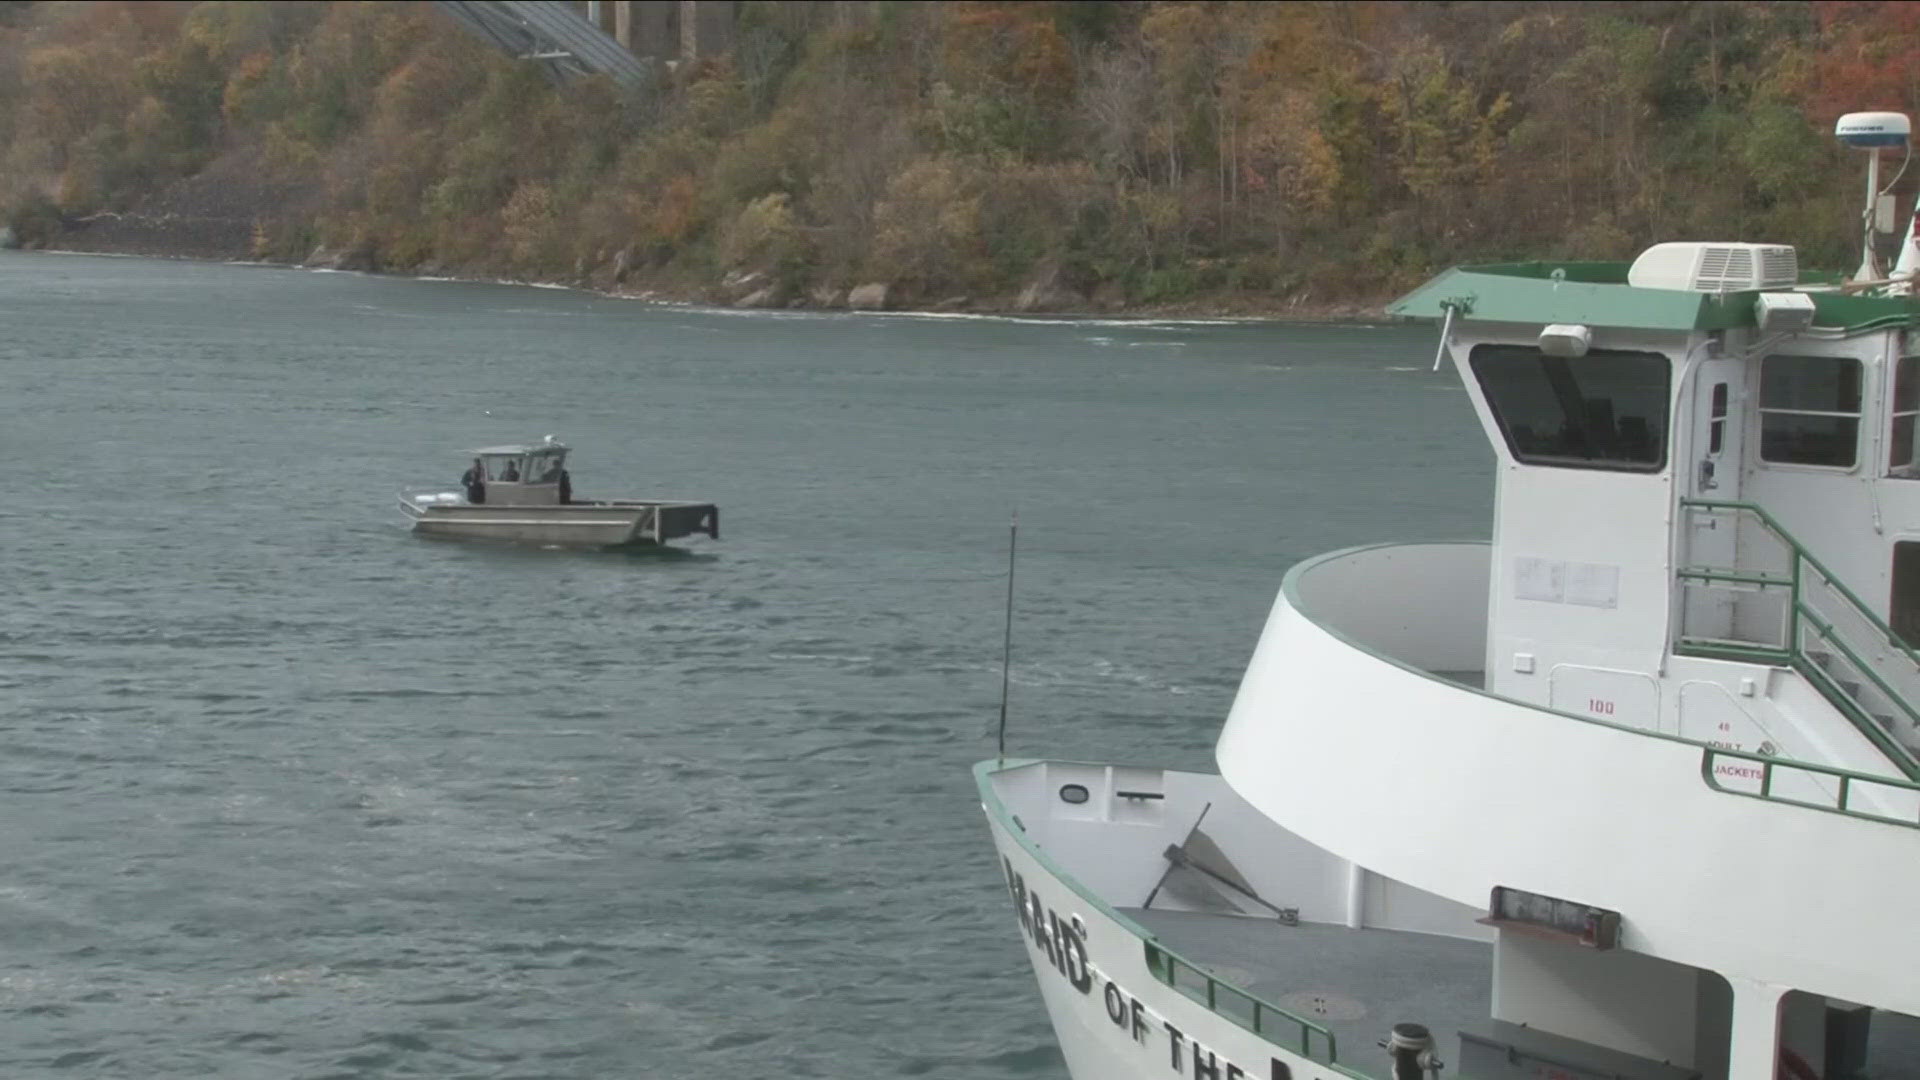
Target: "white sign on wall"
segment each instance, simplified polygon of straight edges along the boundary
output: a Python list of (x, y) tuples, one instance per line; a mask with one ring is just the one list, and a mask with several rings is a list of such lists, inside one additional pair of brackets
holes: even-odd
[(1514, 594), (1518, 599), (1611, 609), (1618, 607), (1619, 581), (1619, 566), (1609, 564), (1590, 564), (1523, 556), (1514, 558)]

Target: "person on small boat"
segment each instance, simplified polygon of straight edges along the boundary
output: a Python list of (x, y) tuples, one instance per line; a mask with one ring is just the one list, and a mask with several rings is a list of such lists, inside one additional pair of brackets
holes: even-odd
[(571, 503), (572, 490), (569, 472), (563, 468), (559, 473), (558, 488), (558, 500), (560, 504), (565, 505)]
[(463, 473), (461, 483), (465, 489), (468, 502), (477, 505), (485, 503), (485, 475), (480, 459), (475, 458), (470, 468)]
[(518, 482), (521, 477), (516, 462), (512, 459), (507, 459), (501, 471), (500, 480), (506, 482)]

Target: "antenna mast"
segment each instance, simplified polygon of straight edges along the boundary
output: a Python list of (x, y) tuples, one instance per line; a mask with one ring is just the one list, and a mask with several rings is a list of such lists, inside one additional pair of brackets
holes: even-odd
[[(1885, 193), (1879, 183), (1880, 150), (1884, 148), (1903, 148), (1911, 158), (1910, 121), (1906, 114), (1891, 112), (1860, 112), (1843, 115), (1836, 123), (1835, 136), (1846, 145), (1867, 151), (1868, 157), (1866, 204), (1862, 214), (1863, 235), (1863, 259), (1853, 279), (1857, 282), (1877, 281), (1882, 277), (1875, 252), (1875, 235), (1881, 214), (1881, 201)], [(1892, 214), (1890, 204), (1885, 215), (1885, 232), (1892, 229)], [(1900, 172), (1886, 186), (1889, 190), (1905, 171), (1907, 162), (1903, 161)]]
[(1000, 703), (997, 746), (999, 766), (1004, 767), (1010, 674), (1011, 636), (1013, 621), (1013, 610), (1015, 555), (1017, 544), (1017, 510), (1012, 516), (1010, 524), (1004, 640), (1003, 645), (1003, 669), (1002, 692)]

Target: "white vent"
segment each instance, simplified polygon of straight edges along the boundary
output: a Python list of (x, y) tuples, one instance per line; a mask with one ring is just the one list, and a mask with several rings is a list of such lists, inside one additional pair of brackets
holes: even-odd
[(1780, 245), (1765, 245), (1757, 247), (1761, 263), (1762, 288), (1790, 288), (1798, 284), (1797, 252), (1793, 247)]
[(1629, 268), (1628, 281), (1633, 287), (1712, 292), (1750, 291), (1793, 288), (1798, 279), (1796, 250), (1791, 246), (1738, 243), (1661, 243), (1644, 251)]

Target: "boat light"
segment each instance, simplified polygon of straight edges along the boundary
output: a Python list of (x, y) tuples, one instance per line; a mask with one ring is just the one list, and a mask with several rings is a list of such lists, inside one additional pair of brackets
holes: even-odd
[(1586, 355), (1590, 345), (1590, 331), (1587, 326), (1574, 324), (1550, 324), (1543, 329), (1538, 338), (1538, 348), (1548, 356), (1575, 358)]
[(1765, 333), (1790, 333), (1805, 330), (1813, 324), (1815, 313), (1815, 303), (1811, 297), (1797, 292), (1760, 293), (1755, 302), (1755, 315), (1759, 328)]

